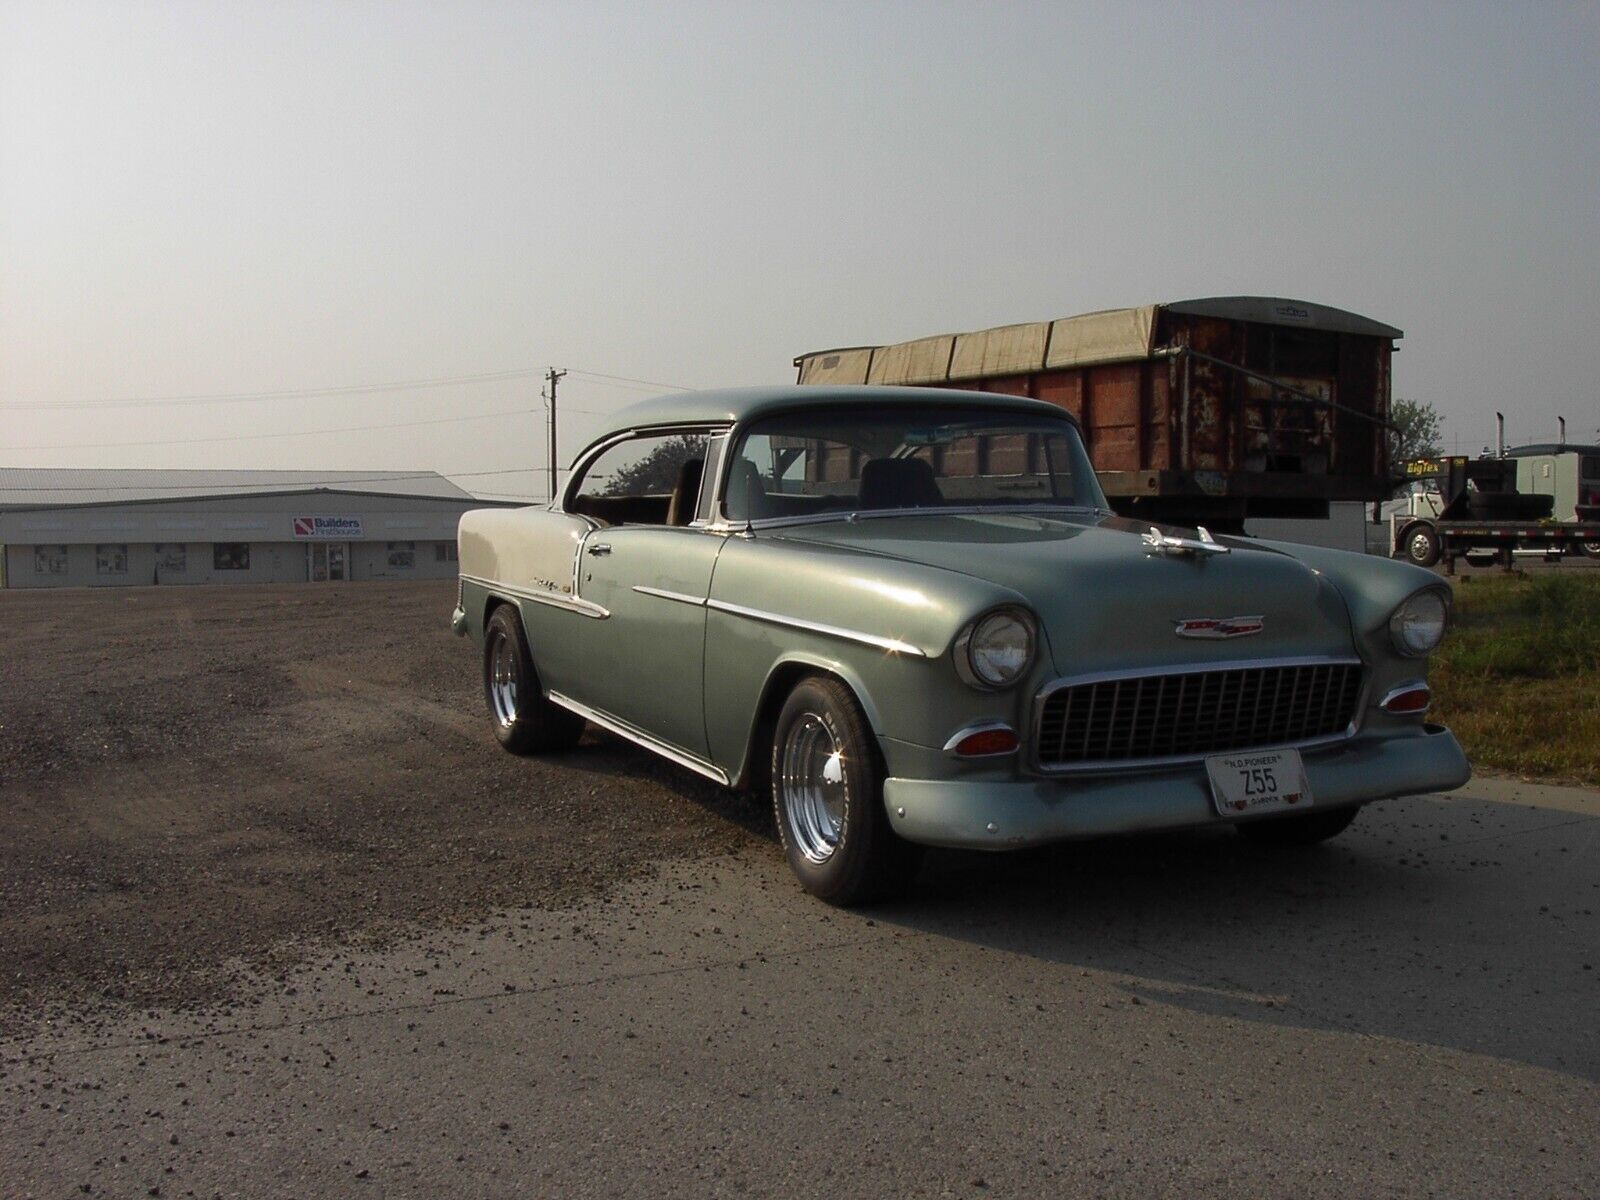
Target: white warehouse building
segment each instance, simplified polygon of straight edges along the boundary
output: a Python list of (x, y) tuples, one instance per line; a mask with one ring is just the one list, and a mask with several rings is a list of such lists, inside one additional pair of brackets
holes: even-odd
[(490, 506), (434, 472), (135, 470), (0, 468), (0, 586), (12, 588), (430, 579), (456, 576), (456, 530), (462, 512)]

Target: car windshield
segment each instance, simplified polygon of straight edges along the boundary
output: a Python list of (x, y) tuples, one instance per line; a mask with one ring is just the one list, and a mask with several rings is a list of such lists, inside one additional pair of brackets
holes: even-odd
[(732, 521), (803, 517), (830, 513), (1037, 505), (1104, 508), (1106, 502), (1075, 426), (1068, 419), (982, 408), (931, 406), (925, 408), (823, 409), (787, 414), (753, 423), (734, 447), (725, 493), (724, 514)]

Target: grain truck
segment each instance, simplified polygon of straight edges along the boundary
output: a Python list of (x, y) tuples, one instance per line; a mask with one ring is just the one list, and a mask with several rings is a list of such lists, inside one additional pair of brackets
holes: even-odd
[(1327, 518), (1330, 504), (1380, 501), (1391, 489), (1387, 446), (1391, 358), (1403, 331), (1363, 316), (1307, 301), (1237, 295), (1155, 304), (898, 342), (810, 352), (795, 358), (799, 384), (925, 385), (1024, 395), (1060, 405), (1080, 419), (1096, 471), (1114, 507), (1126, 516), (1240, 532), (1247, 518)]

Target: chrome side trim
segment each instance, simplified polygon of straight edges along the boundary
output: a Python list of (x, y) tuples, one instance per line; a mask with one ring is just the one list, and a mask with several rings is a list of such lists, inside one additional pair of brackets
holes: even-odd
[(966, 738), (978, 733), (997, 731), (1009, 732), (1016, 736), (1015, 731), (1011, 725), (1004, 721), (995, 720), (970, 724), (959, 729), (951, 735), (942, 748), (945, 753), (961, 761), (970, 761), (980, 759), (1007, 757), (1016, 753), (1020, 746), (1021, 740), (1018, 736), (1019, 745), (1010, 750), (979, 755), (958, 755), (955, 748)]
[(569, 596), (555, 592), (539, 591), (490, 579), (463, 575), (462, 580), (476, 584), (496, 593), (530, 601), (573, 612), (586, 617), (603, 620), (610, 617), (610, 612), (602, 606), (575, 596)]
[(923, 649), (900, 640), (810, 621), (711, 599), (704, 602), (708, 608), (738, 616), (868, 645), (891, 652), (922, 658), (929, 657)]
[(727, 786), (730, 779), (721, 768), (667, 743), (619, 719), (594, 709), (559, 692), (549, 691), (546, 696), (550, 701), (619, 736), (722, 785)]
[(704, 607), (707, 603), (706, 599), (672, 591), (639, 585), (634, 585), (631, 590), (636, 593), (695, 606)]
[(1281, 743), (1284, 748), (1310, 749), (1348, 741), (1360, 730), (1362, 717), (1370, 700), (1371, 674), (1363, 660), (1355, 656), (1343, 657), (1301, 656), (1190, 664), (1168, 667), (1157, 666), (1090, 673), (1057, 679), (1044, 686), (1035, 696), (1031, 720), (1032, 746), (1029, 767), (1043, 775), (1096, 774), (1163, 769), (1201, 762), (1210, 755), (1204, 753), (1136, 759), (1099, 760), (1061, 765), (1044, 765), (1039, 760), (1040, 734), (1046, 701), (1051, 694), (1063, 688), (1131, 678), (1281, 667), (1328, 666), (1353, 666), (1362, 668), (1363, 678), (1352, 721), (1341, 732), (1313, 739)]

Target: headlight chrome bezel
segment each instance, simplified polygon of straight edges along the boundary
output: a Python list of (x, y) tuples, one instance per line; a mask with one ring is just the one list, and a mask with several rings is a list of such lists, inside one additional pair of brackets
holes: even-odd
[[(956, 639), (952, 649), (953, 662), (958, 675), (969, 686), (982, 691), (1000, 691), (1015, 685), (1026, 677), (1036, 663), (1039, 650), (1038, 620), (1029, 610), (1015, 605), (1004, 605), (987, 611), (965, 626)], [(992, 678), (980, 669), (975, 651), (981, 644), (980, 634), (989, 623), (1003, 620), (1015, 622), (1021, 626), (1027, 637), (1026, 651), (1019, 666), (1002, 678)]]
[[(1451, 617), (1451, 599), (1446, 589), (1428, 586), (1414, 593), (1396, 607), (1388, 622), (1391, 643), (1398, 654), (1408, 658), (1425, 658), (1437, 650), (1449, 628)], [(1406, 633), (1410, 619), (1419, 616), (1416, 605), (1438, 604), (1439, 608), (1437, 633), (1428, 644), (1420, 648), (1407, 639)]]

